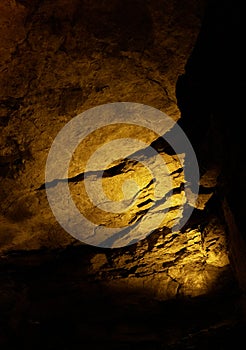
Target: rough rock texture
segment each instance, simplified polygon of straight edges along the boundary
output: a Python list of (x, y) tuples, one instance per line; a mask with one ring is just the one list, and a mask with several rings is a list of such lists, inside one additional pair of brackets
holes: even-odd
[[(155, 140), (155, 135), (150, 133), (148, 140), (165, 159), (171, 170), (174, 191), (164, 223), (148, 237), (125, 248), (101, 249), (85, 245), (67, 233), (58, 223), (52, 213), (45, 192), (45, 164), (50, 147), (59, 130), (77, 115), (93, 107), (110, 102), (136, 102), (154, 107), (166, 113), (176, 121), (181, 117), (177, 106), (175, 86), (179, 75), (184, 73), (185, 64), (200, 30), (205, 1), (146, 1), (34, 0), (2, 0), (0, 6), (1, 54), (0, 83), (0, 125), (1, 129), (0, 158), (0, 251), (1, 255), (0, 320), (0, 348), (12, 349), (21, 343), (27, 348), (69, 349), (77, 344), (110, 349), (143, 349), (143, 344), (149, 349), (179, 349), (196, 348), (205, 349), (213, 343), (225, 349), (235, 335), (240, 337), (242, 333), (241, 313), (237, 286), (228, 254), (227, 227), (223, 217), (217, 192), (218, 169), (214, 166), (203, 175), (200, 182), (201, 188), (192, 216), (181, 231), (172, 231), (174, 217), (182, 217), (182, 204), (189, 204), (184, 196), (184, 173), (176, 155), (166, 154), (164, 145)], [(86, 139), (74, 154), (69, 167), (69, 186), (74, 200), (80, 210), (84, 210), (90, 218), (104, 224), (128, 225), (142, 218), (143, 210), (151, 206), (153, 184), (149, 175), (139, 163), (121, 159), (104, 169), (103, 186), (111, 200), (121, 199), (122, 193), (119, 188), (132, 172), (136, 179), (142, 178), (140, 196), (127, 217), (101, 217), (80, 194), (84, 192), (83, 162), (99, 141), (110, 139), (117, 131), (109, 128), (100, 135)], [(196, 308), (206, 315), (203, 321), (201, 315)], [(148, 137), (140, 130), (139, 137)]]
[(229, 263), (227, 255), (227, 246), (223, 227), (215, 219), (211, 219), (211, 221), (202, 234), (198, 229), (188, 229), (184, 232), (175, 234), (163, 232), (161, 236), (156, 234), (152, 239), (144, 244), (142, 243), (137, 244), (134, 252), (127, 251), (122, 255), (116, 254), (110, 254), (109, 258), (103, 253), (94, 256), (91, 260), (91, 269), (90, 273), (95, 275), (96, 280), (100, 280), (110, 287), (126, 290), (141, 290), (143, 294), (153, 296), (157, 299), (163, 300), (180, 296), (194, 296), (206, 294), (218, 288), (222, 288), (224, 283), (229, 283), (231, 271), (228, 267)]
[[(191, 1), (181, 8), (178, 3), (152, 3), (128, 2), (122, 5), (120, 1), (114, 1), (108, 6), (97, 2), (93, 5), (89, 2), (74, 1), (65, 12), (68, 3), (59, 0), (56, 4), (49, 1), (31, 3), (14, 1), (2, 4), (5, 21), (15, 12), (19, 21), (15, 25), (21, 28), (15, 37), (16, 29), (3, 23), (2, 27), (8, 38), (8, 45), (3, 45), (3, 51), (1, 88), (2, 102), (8, 113), (4, 115), (1, 140), (2, 200), (1, 251), (20, 250), (61, 247), (73, 243), (74, 239), (59, 226), (50, 209), (43, 186), (44, 182), (45, 161), (52, 141), (62, 126), (78, 113), (107, 102), (120, 101), (137, 102), (149, 105), (164, 111), (175, 119), (179, 117), (175, 94), (175, 84), (178, 75), (182, 73), (186, 58), (194, 44), (199, 28), (199, 8)], [(99, 225), (129, 225), (141, 219), (145, 212), (152, 204), (153, 183), (149, 174), (143, 175), (144, 168), (137, 163), (127, 162), (122, 164), (118, 162), (119, 172), (103, 179), (103, 185), (114, 200), (118, 200), (120, 184), (130, 178), (141, 179), (140, 190), (141, 194), (131, 209), (124, 216), (99, 214), (87, 201), (83, 181), (72, 182), (70, 188), (72, 196), (79, 210), (83, 211), (90, 220), (96, 220)], [(182, 166), (174, 157), (165, 155), (167, 170), (173, 174), (173, 195), (170, 201), (165, 201), (157, 207), (156, 214), (170, 208), (160, 229), (162, 231), (173, 226), (176, 217), (182, 217), (182, 208), (185, 201), (182, 185), (184, 182)], [(96, 150), (97, 144), (107, 142), (109, 138), (132, 137), (136, 132), (136, 128), (124, 130), (104, 127), (103, 136), (94, 134), (86, 139), (75, 152), (69, 170), (69, 178), (79, 176), (84, 162), (88, 157), (88, 150), (91, 154)], [(198, 240), (202, 241), (200, 229), (189, 230), (183, 235), (176, 233), (168, 238), (166, 242), (173, 241), (177, 251), (184, 250)], [(204, 208), (206, 202), (212, 194), (212, 190), (206, 195), (201, 195), (197, 204)], [(150, 135), (150, 139), (140, 130), (138, 135), (150, 143), (154, 141), (156, 135)], [(204, 266), (204, 251), (194, 259)], [(165, 239), (157, 244), (157, 255), (162, 253), (158, 246), (166, 245)], [(131, 234), (124, 244), (134, 241), (135, 237)], [(226, 244), (220, 254), (226, 255)], [(126, 18), (119, 15), (122, 11), (126, 14)], [(167, 243), (166, 254), (168, 253), (170, 243)], [(225, 257), (222, 267), (228, 264)], [(97, 170), (105, 171), (100, 168), (99, 161)], [(193, 248), (187, 248), (191, 255)], [(178, 274), (184, 275), (182, 268)], [(165, 195), (171, 190), (167, 187)], [(218, 233), (214, 232), (215, 241)], [(179, 265), (183, 266), (182, 258)], [(159, 263), (154, 269), (159, 269)]]
[[(109, 4), (89, 1), (74, 1), (70, 4), (61, 0), (54, 3), (50, 1), (2, 1), (1, 9), (2, 48), (0, 89), (1, 93), (1, 182), (1, 250), (18, 249), (37, 249), (44, 246), (49, 247), (65, 246), (73, 241), (57, 224), (49, 208), (45, 195), (37, 190), (45, 181), (45, 163), (49, 149), (58, 131), (73, 117), (79, 113), (104, 103), (119, 101), (137, 102), (146, 104), (162, 110), (175, 119), (180, 116), (176, 105), (175, 84), (177, 77), (183, 70), (186, 59), (196, 38), (199, 29), (202, 7), (193, 1), (187, 1), (187, 6), (182, 6), (177, 2), (130, 2), (113, 1)], [(14, 12), (16, 20), (15, 24), (11, 25)], [(119, 15), (123, 11), (125, 16)]]

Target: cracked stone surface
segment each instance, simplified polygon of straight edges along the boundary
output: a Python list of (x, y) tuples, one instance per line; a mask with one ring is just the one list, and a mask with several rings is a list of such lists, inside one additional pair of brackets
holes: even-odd
[[(74, 241), (57, 223), (51, 212), (44, 191), (37, 191), (45, 181), (45, 164), (49, 149), (57, 133), (71, 118), (84, 111), (101, 104), (117, 101), (137, 102), (152, 106), (163, 111), (176, 120), (179, 116), (175, 94), (175, 84), (177, 77), (183, 70), (186, 59), (195, 41), (200, 25), (203, 3), (198, 6), (195, 1), (186, 1), (190, 11), (175, 2), (169, 3), (152, 2), (141, 5), (139, 1), (133, 3), (129, 1), (122, 7), (121, 1), (113, 1), (109, 6), (88, 1), (73, 1), (67, 10), (67, 1), (59, 0), (55, 4), (49, 1), (2, 1), (1, 6), (1, 35), (4, 39), (1, 46), (1, 77), (0, 81), (1, 101), (1, 143), (0, 148), (1, 182), (1, 251), (29, 249), (38, 249), (42, 247), (53, 248), (70, 244)], [(77, 175), (78, 162), (74, 161), (69, 169), (71, 176)], [(85, 147), (93, 150), (94, 138), (87, 140)], [(76, 194), (80, 184), (71, 184)], [(118, 15), (121, 10), (128, 14), (127, 18)], [(13, 25), (13, 13), (16, 20)], [(97, 19), (100, 12), (100, 23)], [(112, 133), (105, 136), (110, 138)]]
[(145, 295), (154, 295), (156, 299), (164, 300), (178, 296), (194, 296), (206, 294), (215, 289), (227, 284), (231, 277), (231, 271), (229, 265), (229, 260), (227, 254), (227, 244), (224, 230), (224, 226), (219, 223), (216, 218), (210, 218), (209, 223), (202, 232), (198, 228), (192, 229), (188, 229), (184, 232), (180, 233), (169, 233), (168, 230), (162, 230), (161, 234), (156, 234), (145, 242), (139, 242), (133, 253), (130, 249), (122, 255), (115, 253), (109, 255), (101, 253), (96, 255), (91, 259), (90, 275), (91, 273), (96, 279), (116, 288), (126, 290), (141, 289)]
[[(67, 233), (57, 222), (49, 206), (44, 188), (45, 180), (45, 164), (49, 149), (58, 131), (76, 115), (98, 105), (115, 101), (137, 102), (152, 106), (166, 113), (176, 121), (179, 117), (179, 111), (176, 104), (175, 85), (178, 75), (182, 73), (186, 60), (195, 41), (200, 27), (203, 3), (197, 4), (193, 1), (187, 1), (187, 6), (181, 6), (176, 2), (146, 2), (143, 7), (139, 1), (122, 3), (114, 0), (108, 7), (104, 3), (74, 0), (67, 11), (67, 1), (59, 0), (55, 4), (49, 1), (2, 1), (1, 6), (1, 27), (3, 40), (1, 48), (2, 63), (0, 84), (1, 98), (1, 219), (0, 250), (2, 254), (22, 250), (54, 249), (82, 243)], [(153, 217), (167, 211), (164, 221), (155, 234), (159, 235), (151, 252), (144, 251), (148, 244), (146, 240), (137, 247), (134, 259), (141, 266), (125, 265), (127, 257), (120, 257), (125, 270), (135, 271), (127, 280), (128, 285), (156, 281), (160, 296), (173, 295), (178, 293), (197, 294), (205, 292), (223, 269), (229, 266), (224, 229), (207, 221), (213, 246), (210, 250), (204, 233), (199, 226), (185, 228), (183, 232), (168, 232), (177, 218), (182, 218), (184, 205), (187, 201), (182, 187), (185, 181), (182, 166), (176, 156), (168, 156), (158, 144), (156, 150), (164, 158), (171, 176), (173, 194), (168, 200), (164, 199), (153, 213)], [(100, 225), (126, 226), (143, 221), (145, 212), (152, 206), (153, 184), (150, 174), (140, 163), (122, 159), (108, 165), (108, 169), (96, 169), (106, 172), (101, 183), (111, 201), (119, 200), (123, 191), (119, 189), (126, 180), (140, 180), (140, 194), (129, 211), (121, 215), (117, 213), (106, 215), (104, 211), (96, 210), (87, 197), (81, 171), (89, 153), (93, 153), (101, 143), (126, 134), (132, 137), (137, 129), (120, 130), (112, 127), (85, 139), (73, 154), (69, 170), (69, 187), (76, 206), (86, 217)], [(206, 209), (206, 204), (213, 195), (213, 190), (218, 173), (212, 171), (200, 180), (204, 188), (208, 188), (207, 192), (199, 194), (196, 206), (198, 212)], [(146, 134), (140, 129), (138, 136), (150, 144), (155, 142), (155, 134)], [(105, 279), (113, 270), (118, 271), (120, 263), (112, 258), (114, 263), (103, 272)], [(129, 237), (115, 241), (113, 246), (121, 243), (128, 244), (137, 239), (130, 230)], [(122, 11), (127, 13), (127, 19), (118, 15)], [(14, 14), (16, 19), (15, 24), (11, 23)], [(96, 176), (95, 183), (102, 180)]]
[[(172, 230), (175, 220), (183, 219), (185, 207), (191, 205), (184, 192), (183, 155), (172, 155), (165, 151), (166, 145), (159, 142), (154, 133), (146, 133), (138, 129), (138, 137), (152, 145), (167, 164), (173, 192), (168, 201), (168, 187), (154, 214), (167, 213), (161, 225), (138, 242), (137, 237), (127, 236), (124, 243), (135, 243), (123, 248), (105, 249), (88, 246), (66, 232), (55, 219), (48, 202), (45, 190), (45, 164), (53, 140), (64, 125), (78, 115), (93, 107), (112, 102), (133, 102), (148, 105), (158, 109), (177, 121), (180, 116), (175, 93), (175, 86), (178, 76), (183, 73), (185, 64), (198, 35), (206, 1), (201, 0), (169, 1), (130, 1), (50, 0), (2, 0), (0, 6), (0, 129), (0, 254), (1, 260), (0, 315), (0, 346), (11, 343), (13, 348), (23, 338), (27, 349), (44, 346), (44, 340), (50, 339), (50, 349), (66, 348), (59, 335), (66, 330), (64, 318), (72, 320), (69, 332), (81, 343), (103, 345), (108, 349), (125, 349), (136, 340), (136, 350), (147, 343), (150, 349), (185, 349), (216, 334), (226, 336), (228, 330), (235, 335), (234, 293), (237, 289), (228, 251), (227, 228), (220, 210), (216, 188), (220, 169), (215, 165), (202, 174), (199, 193), (192, 216), (180, 231)], [(139, 223), (153, 203), (154, 181), (142, 163), (125, 158), (116, 160), (90, 174), (95, 183), (95, 195), (100, 181), (106, 196), (112, 201), (120, 201), (127, 192), (130, 199), (137, 199), (126, 214), (111, 213), (107, 215), (95, 209), (86, 196), (84, 167), (89, 155), (100, 145), (127, 133), (129, 137), (135, 136), (136, 128), (119, 129), (112, 127), (90, 136), (81, 143), (72, 156), (67, 178), (71, 195), (78, 209), (96, 224), (121, 227)], [(182, 298), (193, 298), (208, 317), (216, 310), (215, 322), (200, 320), (194, 305)], [(183, 307), (184, 318), (191, 312), (193, 319), (175, 326), (173, 319), (179, 319)], [(224, 295), (218, 302), (200, 299), (213, 294)], [(167, 318), (163, 326), (156, 320), (162, 316), (167, 311)], [(149, 318), (138, 312), (144, 304)], [(61, 178), (51, 185), (58, 189)], [(120, 237), (113, 242), (116, 246), (122, 242)], [(96, 328), (99, 340), (92, 339)], [(171, 300), (182, 300), (175, 307)], [(100, 310), (103, 317), (99, 320), (96, 315)], [(54, 333), (48, 333), (53, 324)], [(85, 319), (80, 317), (85, 312)]]

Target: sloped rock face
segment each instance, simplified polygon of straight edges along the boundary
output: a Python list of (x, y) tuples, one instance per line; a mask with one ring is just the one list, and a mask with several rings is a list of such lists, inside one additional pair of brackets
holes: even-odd
[[(110, 5), (74, 0), (67, 11), (67, 2), (61, 0), (54, 4), (48, 1), (20, 1), (2, 2), (1, 7), (2, 20), (1, 24), (3, 43), (1, 50), (2, 59), (1, 82), (1, 155), (1, 251), (33, 249), (44, 247), (54, 248), (71, 244), (74, 240), (58, 224), (53, 216), (43, 190), (39, 190), (45, 182), (45, 164), (49, 149), (58, 131), (77, 114), (104, 103), (119, 101), (139, 102), (162, 110), (176, 120), (180, 115), (176, 105), (175, 84), (177, 77), (183, 70), (186, 58), (196, 38), (199, 29), (202, 6), (191, 1), (181, 8), (178, 3), (152, 3), (128, 2), (123, 6), (120, 1), (113, 1)], [(78, 165), (86, 151), (79, 158), (79, 162), (72, 160), (69, 172), (70, 178), (79, 174)], [(96, 142), (92, 136), (77, 152), (84, 148), (92, 150)], [(183, 182), (175, 174), (176, 168), (175, 162), (169, 161), (178, 183)], [(105, 140), (110, 139), (115, 132), (111, 130), (104, 133)], [(122, 174), (137, 170), (127, 164)], [(80, 194), (79, 184), (70, 184), (76, 194)], [(136, 220), (138, 207), (127, 220)], [(14, 12), (16, 18), (15, 25), (11, 21)], [(155, 140), (153, 134), (147, 142)], [(147, 202), (151, 191), (147, 189)], [(125, 17), (120, 16), (121, 11), (125, 13)], [(144, 198), (137, 205), (142, 206)]]
[[(5, 1), (0, 3), (1, 55), (0, 86), (0, 121), (1, 129), (0, 162), (1, 189), (0, 194), (0, 246), (3, 286), (0, 290), (4, 332), (0, 336), (3, 346), (24, 340), (26, 347), (32, 348), (38, 339), (52, 339), (50, 348), (65, 347), (61, 342), (58, 328), (65, 329), (67, 322), (75, 313), (74, 334), (79, 342), (89, 344), (94, 331), (99, 333), (104, 345), (116, 349), (120, 338), (119, 348), (132, 345), (133, 337), (126, 329), (132, 313), (127, 308), (136, 305), (138, 312), (142, 304), (157, 303), (154, 316), (160, 317), (159, 303), (174, 299), (195, 298), (215, 293), (226, 293), (236, 286), (228, 255), (227, 232), (216, 190), (219, 171), (216, 166), (211, 167), (200, 179), (201, 190), (195, 204), (193, 214), (181, 230), (173, 230), (174, 222), (185, 217), (184, 208), (191, 205), (184, 190), (186, 181), (183, 168), (184, 154), (172, 155), (155, 133), (135, 128), (108, 128), (85, 139), (72, 154), (68, 173), (51, 185), (56, 189), (67, 178), (70, 192), (76, 207), (99, 226), (126, 227), (144, 221), (145, 214), (153, 204), (154, 178), (140, 162), (119, 158), (103, 167), (98, 166), (92, 175), (95, 184), (101, 182), (105, 195), (112, 201), (120, 201), (127, 192), (130, 199), (137, 197), (127, 215), (104, 215), (87, 201), (84, 171), (85, 162), (98, 146), (116, 138), (137, 136), (153, 147), (167, 165), (168, 174), (162, 174), (171, 183), (172, 195), (166, 201), (167, 189), (155, 214), (166, 212), (165, 219), (151, 234), (140, 237), (132, 237), (131, 233), (123, 240), (116, 238), (110, 247), (115, 249), (88, 246), (66, 232), (59, 224), (53, 214), (46, 196), (45, 166), (50, 147), (58, 132), (77, 115), (99, 105), (115, 102), (132, 102), (151, 106), (166, 113), (176, 121), (181, 117), (176, 101), (175, 87), (178, 76), (184, 72), (184, 66), (199, 33), (205, 1), (185, 0), (181, 5), (179, 1), (120, 1), (104, 2), (84, 0), (32, 1)], [(177, 344), (178, 337), (186, 337), (181, 329), (176, 334), (172, 325), (165, 334), (168, 341), (152, 330), (149, 338), (142, 335), (152, 327), (142, 324), (139, 314), (140, 330), (133, 326), (140, 347), (146, 340), (150, 342), (150, 349), (168, 344), (170, 349)], [(107, 307), (103, 304), (105, 299), (111, 309), (108, 316), (109, 328), (116, 329), (115, 343), (109, 344), (111, 333), (100, 323), (95, 322), (93, 314), (101, 310), (107, 322)], [(222, 333), (235, 322), (234, 315), (222, 325)], [(127, 321), (119, 321), (114, 313), (114, 307), (126, 317)], [(89, 326), (79, 318), (84, 309), (89, 320)], [(48, 327), (54, 321), (58, 325), (52, 336), (49, 332)], [(227, 316), (219, 309), (218, 323)], [(180, 348), (189, 341), (182, 338)], [(207, 321), (205, 331), (210, 333)], [(106, 330), (105, 338), (100, 334)], [(33, 333), (28, 342), (29, 332)], [(138, 184), (137, 189), (132, 180)]]
[[(61, 0), (55, 3), (48, 1), (20, 1), (2, 2), (2, 35), (5, 39), (2, 46), (1, 95), (2, 126), (1, 149), (1, 253), (6, 254), (12, 250), (34, 250), (42, 248), (54, 249), (82, 243), (68, 234), (58, 223), (52, 213), (45, 192), (45, 164), (49, 149), (58, 131), (77, 114), (99, 105), (116, 101), (137, 102), (152, 106), (167, 113), (176, 121), (179, 117), (179, 111), (176, 104), (175, 85), (178, 75), (183, 72), (185, 62), (199, 31), (203, 5), (190, 1), (182, 7), (176, 2), (156, 2), (144, 3), (115, 1), (108, 5), (98, 2), (74, 1), (68, 6), (67, 2)], [(143, 284), (147, 280), (162, 298), (180, 294), (194, 295), (206, 293), (221, 271), (229, 266), (225, 233), (222, 227), (207, 223), (206, 234), (198, 226), (186, 227), (183, 232), (170, 232), (176, 219), (182, 219), (184, 206), (187, 201), (183, 186), (185, 182), (182, 163), (177, 156), (166, 155), (164, 148), (155, 141), (157, 135), (138, 130), (138, 137), (155, 146), (157, 151), (165, 160), (170, 176), (172, 195), (169, 202), (164, 197), (153, 216), (167, 210), (165, 219), (156, 231), (156, 241), (150, 251), (146, 240), (137, 245), (133, 256), (126, 265), (127, 256), (113, 253), (112, 264), (99, 273), (107, 280), (116, 276), (121, 264), (125, 273), (133, 276), (126, 279), (128, 285)], [(138, 198), (127, 214), (121, 215), (97, 211), (86, 199), (84, 180), (77, 179), (89, 152), (95, 151), (98, 143), (108, 142), (113, 137), (133, 137), (137, 130), (127, 127), (128, 130), (106, 129), (100, 134), (89, 137), (78, 147), (71, 160), (68, 177), (75, 180), (69, 182), (71, 194), (78, 209), (98, 225), (125, 226), (143, 221), (145, 213), (153, 204), (153, 179), (140, 163), (120, 159), (106, 168), (96, 170), (112, 173), (99, 179), (111, 200), (120, 200), (122, 183), (126, 182), (129, 191), (129, 180), (141, 180)], [(207, 193), (199, 195), (196, 205), (197, 212), (205, 210), (207, 202), (212, 195), (217, 176), (216, 171), (211, 177), (208, 173), (202, 180), (208, 189)], [(112, 247), (130, 244), (146, 236), (133, 237), (130, 230), (129, 238), (113, 242)], [(17, 19), (14, 25), (9, 25), (7, 19), (11, 19), (13, 12)], [(207, 239), (207, 233), (214, 243), (211, 252)], [(99, 272), (93, 270), (96, 276)], [(119, 15), (123, 10), (124, 16)], [(168, 194), (168, 187), (164, 196)]]
[[(61, 0), (55, 3), (48, 1), (2, 1), (1, 6), (2, 54), (1, 65), (1, 144), (0, 148), (1, 172), (1, 251), (12, 249), (37, 249), (41, 247), (53, 248), (70, 244), (73, 240), (57, 223), (50, 210), (45, 193), (37, 191), (45, 181), (45, 164), (49, 149), (59, 130), (77, 114), (104, 103), (119, 101), (137, 102), (152, 106), (163, 111), (176, 120), (180, 116), (176, 105), (175, 84), (177, 77), (183, 70), (185, 62), (199, 30), (201, 9), (194, 1), (188, 1), (186, 6), (180, 7), (179, 3), (159, 2), (152, 3), (129, 2), (122, 7), (121, 1), (114, 1), (110, 4), (86, 1), (74, 1), (68, 6), (67, 2)], [(127, 16), (119, 15), (123, 11)], [(13, 13), (16, 20), (13, 25)], [(87, 147), (94, 143), (89, 141)]]
[(134, 252), (130, 250), (120, 254), (114, 253), (109, 255), (101, 253), (94, 256), (91, 260), (90, 274), (94, 275), (96, 280), (101, 281), (109, 287), (134, 293), (134, 289), (140, 291), (141, 295), (153, 297), (157, 300), (165, 300), (179, 296), (193, 296), (208, 294), (213, 290), (223, 288), (230, 281), (231, 275), (227, 253), (227, 245), (223, 226), (214, 217), (202, 233), (197, 229), (188, 229), (184, 232), (180, 233), (167, 233), (155, 234), (153, 239), (137, 245)]

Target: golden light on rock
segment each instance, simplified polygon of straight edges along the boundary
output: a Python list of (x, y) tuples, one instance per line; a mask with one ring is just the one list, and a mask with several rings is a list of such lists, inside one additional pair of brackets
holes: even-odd
[[(172, 298), (178, 295), (193, 297), (209, 294), (221, 280), (225, 278), (230, 264), (227, 251), (227, 243), (223, 225), (222, 226), (215, 218), (203, 233), (196, 229), (190, 229), (183, 233), (178, 232), (161, 235), (150, 250), (147, 242), (139, 242), (134, 257), (129, 251), (119, 256), (115, 255), (109, 263), (105, 254), (97, 254), (91, 260), (91, 267), (90, 271), (94, 276), (104, 284), (119, 291), (122, 290), (130, 292), (136, 289), (142, 296), (142, 293), (158, 300), (164, 300)], [(119, 269), (120, 267), (124, 267), (124, 274), (118, 277), (114, 280), (110, 280), (110, 271)], [(216, 227), (216, 234), (213, 228)]]
[[(136, 199), (139, 194), (144, 190), (153, 179), (151, 173), (144, 165), (140, 163), (130, 165), (128, 161), (128, 166), (121, 173), (116, 176), (103, 176), (102, 181), (102, 187), (107, 197), (113, 201), (119, 201), (132, 199), (132, 200)], [(153, 186), (148, 189), (148, 196), (153, 199)], [(125, 160), (119, 160), (117, 164), (122, 164)], [(112, 168), (112, 167), (116, 165), (109, 164), (108, 169)]]
[[(160, 213), (166, 213), (163, 222), (158, 223), (157, 227), (172, 227), (177, 219), (182, 217), (182, 209), (186, 200), (184, 192), (181, 188), (184, 181), (184, 175), (182, 171), (182, 163), (179, 156), (169, 156), (163, 152), (157, 153), (157, 156), (153, 154), (150, 158), (146, 157), (144, 148), (137, 150), (140, 154), (140, 160), (131, 159), (135, 153), (131, 154), (131, 142), (129, 145), (129, 158), (119, 159), (115, 159), (112, 163), (108, 160), (115, 151), (110, 149), (105, 153), (106, 148), (110, 142), (117, 141), (116, 146), (118, 146), (119, 139), (133, 140), (131, 139), (144, 140), (144, 144), (148, 147), (148, 142), (152, 142), (156, 136), (154, 132), (140, 126), (122, 124), (122, 125), (112, 125), (103, 128), (103, 135), (101, 129), (94, 132), (80, 143), (76, 149), (70, 162), (69, 173), (69, 178), (78, 176), (78, 171), (92, 180), (93, 187), (88, 189), (84, 180), (80, 181), (73, 181), (69, 183), (70, 192), (74, 202), (79, 210), (92, 222), (99, 225), (104, 225), (111, 228), (118, 227), (126, 227), (135, 223), (139, 220), (142, 220), (142, 227), (148, 229), (149, 222), (143, 215), (151, 208), (156, 208), (151, 217), (151, 225), (159, 221)], [(107, 204), (107, 202), (117, 204), (122, 201), (122, 207), (118, 206), (119, 209), (111, 211), (112, 207), (107, 211), (100, 204)], [(98, 154), (92, 168), (86, 172), (86, 162), (98, 152)], [(155, 178), (155, 174), (143, 163), (147, 159), (152, 165), (153, 169), (157, 169), (160, 178)], [(86, 146), (95, 137), (95, 143), (88, 153)], [(158, 195), (156, 187), (162, 188), (162, 195)], [(177, 189), (179, 193), (172, 193), (173, 189)], [(164, 164), (160, 169), (158, 164), (161, 162)]]
[[(97, 149), (111, 141), (127, 137), (132, 139), (135, 138), (140, 140), (146, 143), (146, 146), (150, 144), (159, 136), (153, 130), (144, 128), (141, 125), (118, 123), (104, 126), (97, 129), (92, 132), (82, 140), (76, 148), (71, 158), (68, 176), (70, 178), (76, 176), (76, 175), (85, 171), (86, 165), (90, 157)], [(103, 170), (99, 161), (97, 170)], [(115, 165), (119, 164), (119, 161), (115, 160), (114, 166)], [(109, 164), (108, 168), (111, 166)]]
[[(224, 0), (219, 1), (125, 0), (100, 1), (90, 0), (0, 0), (0, 207), (0, 349), (94, 349), (120, 350), (125, 349), (234, 349), (237, 341), (243, 344), (245, 336), (246, 251), (244, 238), (245, 174), (243, 141), (245, 132), (240, 116), (245, 113), (244, 72), (246, 59), (243, 50), (245, 39), (245, 14), (240, 1)], [(197, 155), (202, 174), (194, 187), (188, 176), (197, 166), (196, 161), (187, 162), (186, 149), (171, 147), (159, 141), (169, 130), (163, 117), (165, 113), (184, 130)], [(56, 145), (57, 135), (71, 122), (90, 110), (100, 111), (90, 115), (74, 128), (72, 134), (64, 132)], [(112, 115), (96, 108), (120, 103)], [(148, 117), (154, 107), (159, 113), (154, 122)], [(133, 108), (126, 117), (123, 106), (132, 103)], [(49, 159), (53, 144), (60, 151)], [(134, 108), (140, 103), (146, 114)], [(77, 142), (83, 131), (83, 139)]]
[[(85, 223), (85, 232), (92, 229), (92, 237), (95, 237), (95, 229), (100, 230), (104, 227), (113, 228), (124, 228), (128, 229), (120, 234), (121, 238), (128, 235), (128, 244), (145, 237), (160, 226), (169, 210), (173, 210), (172, 219), (178, 206), (182, 207), (184, 202), (177, 204), (177, 194), (183, 191), (182, 186), (184, 182), (182, 178), (182, 159), (178, 156), (168, 156), (158, 148), (149, 146), (175, 124), (174, 120), (156, 108), (137, 103), (122, 102), (102, 105), (88, 110), (74, 118), (64, 126), (55, 139), (49, 153), (46, 165), (46, 190), (49, 202), (56, 217), (63, 227), (77, 237), (81, 237), (84, 227), (81, 220)], [(176, 125), (174, 133), (180, 136), (184, 144), (188, 144), (181, 129)], [(106, 231), (102, 233), (102, 239), (98, 238), (102, 245), (106, 238)], [(58, 179), (59, 188), (55, 189), (54, 178)], [(170, 142), (174, 148), (175, 140), (174, 135)], [(109, 230), (108, 239), (114, 234), (113, 230)], [(67, 223), (63, 212), (68, 212)], [(62, 189), (63, 181), (68, 184)], [(95, 244), (95, 238), (92, 238), (91, 244)], [(164, 145), (169, 143), (162, 138)], [(88, 150), (88, 144), (94, 145)], [(194, 174), (199, 174), (195, 167)], [(120, 243), (115, 243), (114, 248)], [(173, 202), (173, 195), (176, 196)], [(192, 154), (192, 149), (189, 145)]]

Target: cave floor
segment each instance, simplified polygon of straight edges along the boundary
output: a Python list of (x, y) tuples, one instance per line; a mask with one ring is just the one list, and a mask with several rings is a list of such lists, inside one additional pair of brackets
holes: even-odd
[(159, 301), (154, 298), (143, 296), (141, 291), (135, 290), (131, 293), (120, 290), (107, 289), (98, 282), (87, 277), (83, 268), (83, 260), (87, 259), (93, 249), (84, 247), (77, 248), (73, 247), (62, 251), (16, 252), (1, 259), (0, 271), (0, 345), (2, 350), (15, 349), (20, 346), (25, 349), (74, 349), (79, 346), (85, 349), (186, 349), (224, 349), (241, 348), (240, 343), (244, 344), (245, 323), (243, 318), (241, 296), (236, 284), (232, 281), (225, 289), (206, 295), (190, 298), (179, 297), (164, 301)]

